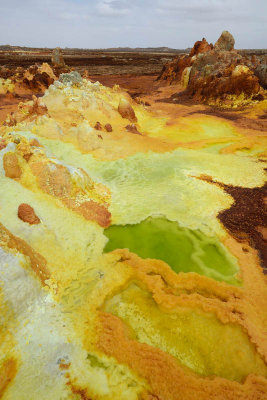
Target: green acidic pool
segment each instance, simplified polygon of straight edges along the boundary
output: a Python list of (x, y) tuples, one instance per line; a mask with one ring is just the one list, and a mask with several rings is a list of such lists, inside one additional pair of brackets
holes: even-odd
[(137, 224), (131, 225), (112, 225), (103, 232), (109, 240), (105, 247), (104, 252), (109, 252), (121, 248), (127, 248), (132, 252), (143, 258), (148, 258), (159, 259), (165, 262), (176, 272), (195, 272), (215, 279), (221, 281), (225, 281), (231, 284), (236, 284), (241, 283), (235, 278), (235, 274), (239, 271), (237, 261), (215, 237), (210, 237), (197, 230), (191, 230), (186, 228), (180, 227), (178, 223), (170, 221), (162, 217), (154, 218), (150, 217), (145, 220)]

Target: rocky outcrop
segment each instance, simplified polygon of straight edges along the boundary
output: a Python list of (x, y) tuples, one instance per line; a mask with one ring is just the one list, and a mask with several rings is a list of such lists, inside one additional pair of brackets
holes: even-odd
[(204, 37), (201, 41), (196, 41), (189, 55), (189, 57), (192, 57), (201, 53), (204, 53), (213, 49), (213, 47), (212, 43), (209, 44), (206, 40)]
[(51, 60), (53, 66), (60, 67), (65, 67), (65, 63), (62, 50), (58, 47), (53, 50)]
[(223, 31), (220, 37), (217, 41), (214, 46), (214, 49), (218, 51), (230, 51), (234, 49), (235, 41), (234, 37), (227, 31)]
[[(0, 78), (9, 84), (13, 86), (15, 85), (14, 89), (14, 93), (21, 92), (21, 89), (35, 93), (39, 93), (43, 92), (52, 84), (57, 80), (60, 75), (67, 74), (71, 71), (69, 67), (64, 64), (66, 63), (54, 64), (53, 63), (51, 67), (47, 62), (42, 64), (35, 64), (25, 69), (24, 67), (11, 68), (4, 66), (0, 66)], [(11, 90), (7, 87), (7, 92)], [(2, 84), (3, 87), (3, 81)]]
[(189, 55), (184, 55), (176, 57), (171, 61), (164, 65), (160, 75), (159, 74), (158, 80), (164, 80), (169, 83), (173, 83), (179, 81), (180, 81), (181, 77), (185, 68), (190, 67), (195, 57), (199, 54), (207, 52), (213, 49), (213, 45), (208, 43), (204, 37), (201, 41), (196, 42), (191, 50)]
[(200, 41), (196, 42), (189, 55), (177, 57), (169, 63), (165, 65), (158, 79), (166, 82), (170, 84), (179, 83), (186, 89), (186, 93), (191, 96), (196, 100), (216, 105), (228, 107), (236, 107), (252, 100), (259, 100), (263, 98), (262, 90), (266, 88), (267, 75), (264, 60), (254, 55), (250, 56), (242, 56), (238, 51), (234, 50), (235, 41), (232, 35), (228, 31), (224, 31), (213, 47), (213, 45), (208, 43), (204, 38)]
[(32, 66), (27, 70), (25, 72), (23, 76), (23, 80), (24, 85), (28, 87), (31, 91), (37, 92), (41, 92), (45, 89), (49, 87), (56, 79), (56, 77), (52, 69), (47, 63), (43, 63), (39, 68), (37, 65)]
[(11, 83), (15, 86), (14, 90), (21, 88), (25, 89), (34, 93), (38, 93), (42, 92), (50, 86), (57, 78), (57, 77), (50, 65), (46, 63), (41, 64), (43, 65), (33, 65), (26, 69), (19, 67), (15, 69), (8, 68), (4, 67), (4, 66), (0, 68), (0, 78), (9, 79)]
[(257, 77), (258, 77), (260, 85), (265, 89), (267, 89), (267, 61), (266, 59), (266, 63), (259, 64), (256, 68), (254, 72)]
[(187, 93), (194, 97), (197, 100), (227, 106), (235, 106), (235, 97), (238, 102), (238, 97), (242, 96), (248, 99), (252, 98), (258, 94), (260, 90), (260, 87), (258, 79), (248, 67), (242, 64), (236, 65), (233, 64), (229, 65), (223, 65), (219, 67), (215, 64), (208, 64), (208, 67), (203, 69), (200, 73), (193, 65), (190, 76), (190, 81), (187, 87)]
[(191, 62), (191, 57), (187, 55), (182, 55), (184, 56), (180, 56), (176, 57), (171, 61), (164, 65), (162, 70), (157, 80), (164, 81), (167, 83), (171, 84), (179, 82), (181, 78), (184, 69), (190, 66)]
[(54, 49), (52, 53), (51, 62), (53, 70), (56, 76), (59, 77), (60, 75), (61, 74), (70, 72), (71, 69), (65, 63), (62, 50), (58, 47)]

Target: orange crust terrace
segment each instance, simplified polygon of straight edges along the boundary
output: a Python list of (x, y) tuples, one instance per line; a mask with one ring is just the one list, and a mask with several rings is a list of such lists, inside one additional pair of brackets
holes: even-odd
[(114, 356), (120, 363), (126, 363), (148, 381), (151, 387), (151, 392), (143, 395), (142, 399), (162, 399), (177, 400), (182, 397), (185, 400), (204, 399), (232, 400), (239, 399), (253, 399), (262, 400), (266, 399), (266, 391), (267, 389), (266, 380), (256, 376), (252, 376), (248, 377), (243, 385), (236, 382), (231, 382), (220, 378), (208, 379), (199, 378), (183, 370), (173, 357), (160, 350), (139, 342), (130, 339), (125, 333), (125, 329), (120, 319), (109, 314), (105, 313), (101, 313), (99, 318), (102, 324), (101, 337), (99, 344), (100, 349), (110, 356)]
[[(181, 307), (199, 307), (205, 312), (213, 312), (223, 324), (232, 323), (239, 324), (248, 334), (265, 360), (267, 356), (267, 345), (265, 331), (265, 324), (267, 301), (265, 284), (261, 279), (261, 273), (259, 265), (256, 269), (251, 268), (257, 261), (256, 253), (247, 247), (243, 247), (232, 238), (228, 238), (225, 243), (239, 258), (244, 286), (240, 288), (229, 287), (221, 282), (216, 284), (207, 278), (195, 275), (185, 274), (175, 275), (163, 262), (152, 260), (144, 260), (126, 251), (116, 251), (123, 262), (134, 267), (133, 281), (138, 283), (152, 294), (154, 301), (164, 310), (169, 313), (175, 313)], [(196, 395), (201, 399), (267, 399), (267, 380), (254, 376), (247, 379), (242, 385), (217, 378), (212, 380), (200, 379), (188, 371), (184, 371), (174, 358), (160, 350), (133, 340), (131, 333), (119, 318), (109, 313), (100, 311), (99, 316), (99, 332), (98, 347), (107, 354), (115, 357), (119, 362), (128, 364), (139, 374), (148, 380), (152, 390), (150, 394), (152, 398), (177, 399), (181, 396), (186, 400), (196, 399)]]

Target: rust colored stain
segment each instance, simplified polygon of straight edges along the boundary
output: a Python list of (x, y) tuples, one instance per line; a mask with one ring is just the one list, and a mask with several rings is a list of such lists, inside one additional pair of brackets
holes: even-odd
[(69, 369), (69, 368), (71, 364), (72, 363), (69, 363), (61, 362), (59, 366), (60, 369), (62, 370)]
[(85, 201), (74, 210), (78, 212), (78, 213), (82, 215), (85, 219), (93, 221), (96, 221), (100, 226), (105, 228), (109, 226), (111, 221), (111, 214), (104, 205), (99, 204), (96, 202), (92, 200), (88, 201)]
[(6, 147), (6, 143), (5, 143), (4, 139), (0, 138), (0, 151)]
[(70, 388), (73, 394), (80, 396), (81, 399), (84, 400), (92, 400), (91, 397), (88, 396), (86, 389), (83, 389), (76, 386), (70, 381), (68, 381), (67, 384)]
[(6, 360), (0, 368), (0, 397), (1, 399), (5, 391), (10, 383), (14, 378), (17, 372), (17, 363), (14, 359), (10, 358), (11, 359)]
[(266, 200), (267, 198), (267, 182), (263, 187), (249, 188), (237, 187), (213, 181), (211, 177), (203, 175), (199, 176), (199, 179), (215, 184), (223, 189), (234, 198), (234, 202), (230, 208), (222, 211), (218, 214), (218, 218), (232, 235), (239, 241), (248, 240), (250, 245), (258, 251), (262, 267), (263, 267), (264, 273), (267, 273), (267, 255), (266, 246), (267, 242), (264, 234), (267, 220)]
[(0, 223), (0, 240), (7, 244), (10, 249), (15, 249), (29, 258), (31, 263), (31, 267), (34, 272), (38, 277), (44, 286), (46, 280), (50, 278), (50, 271), (48, 270), (47, 263), (46, 259), (42, 255), (38, 253), (32, 248), (23, 240), (15, 236), (10, 232)]

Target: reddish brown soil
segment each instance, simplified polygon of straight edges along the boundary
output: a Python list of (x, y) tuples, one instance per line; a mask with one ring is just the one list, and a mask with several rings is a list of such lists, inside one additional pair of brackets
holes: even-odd
[[(79, 72), (82, 73), (86, 70), (91, 74), (109, 75), (110, 74), (159, 74), (164, 64), (172, 59), (177, 54), (170, 52), (119, 52), (80, 50), (68, 51), (63, 50), (63, 54), (66, 65), (73, 67)], [(35, 51), (31, 50), (27, 51), (9, 51), (0, 51), (0, 65), (3, 65), (14, 68), (19, 66), (26, 68), (36, 63), (40, 64), (44, 62), (50, 63), (51, 59), (52, 51), (47, 51), (43, 49), (39, 49), (39, 51)]]
[(263, 269), (265, 274), (267, 274), (267, 253), (266, 249), (267, 241), (267, 228), (266, 224), (267, 218), (267, 184), (261, 187), (251, 188), (236, 187), (213, 181), (211, 177), (207, 176), (200, 176), (199, 179), (216, 185), (222, 188), (233, 197), (234, 202), (230, 208), (222, 211), (218, 214), (218, 218), (232, 235), (239, 241), (244, 242), (248, 241), (251, 246), (255, 248), (258, 252)]
[[(8, 114), (17, 110), (17, 107), (20, 102), (25, 102), (33, 99), (32, 98), (33, 94), (29, 93), (29, 91), (25, 89), (20, 89), (15, 95), (8, 93), (10, 94), (4, 95), (0, 95), (0, 124), (4, 122)], [(40, 94), (35, 94), (35, 96), (39, 97), (43, 95), (43, 93), (38, 93)]]
[(150, 94), (160, 85), (156, 82), (157, 74), (147, 75), (133, 75), (127, 74), (125, 75), (109, 75), (105, 76), (97, 75), (92, 75), (88, 77), (93, 81), (98, 81), (102, 84), (106, 86), (111, 87), (116, 84), (128, 91), (131, 95), (133, 97)]
[(267, 211), (266, 203), (267, 197), (267, 183), (264, 187), (250, 188), (235, 187), (228, 185), (222, 185), (225, 191), (233, 197), (235, 201), (231, 207), (219, 213), (218, 217), (224, 225), (232, 234), (236, 239), (241, 240), (248, 239), (251, 246), (258, 250), (264, 272), (267, 273), (267, 253), (266, 249), (267, 243), (266, 231)]

